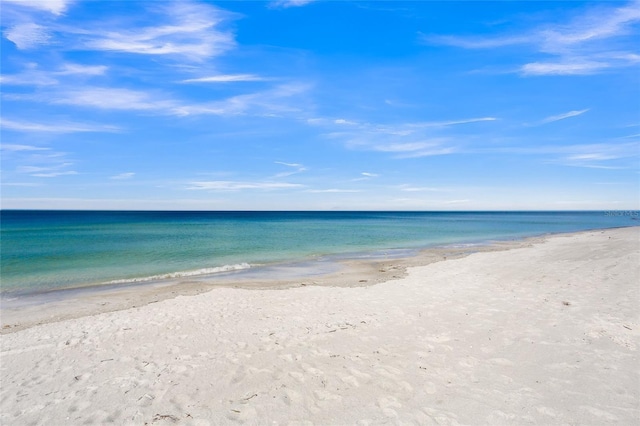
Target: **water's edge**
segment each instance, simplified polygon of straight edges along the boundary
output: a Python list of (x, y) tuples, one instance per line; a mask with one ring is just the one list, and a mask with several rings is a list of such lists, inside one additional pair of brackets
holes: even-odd
[(309, 286), (335, 286), (348, 287), (372, 285), (404, 277), (410, 267), (427, 265), (436, 262), (464, 257), (478, 252), (503, 251), (540, 244), (548, 238), (634, 227), (630, 226), (592, 229), (578, 232), (539, 234), (520, 238), (428, 247), (401, 251), (398, 256), (390, 256), (378, 251), (353, 253), (352, 257), (340, 255), (311, 260), (297, 260), (252, 268), (184, 279), (169, 279), (123, 284), (115, 284), (47, 291), (28, 295), (12, 300), (0, 300), (2, 311), (0, 334), (9, 333), (41, 324), (114, 311), (134, 308), (176, 297), (195, 295), (218, 288), (259, 289), (278, 290)]

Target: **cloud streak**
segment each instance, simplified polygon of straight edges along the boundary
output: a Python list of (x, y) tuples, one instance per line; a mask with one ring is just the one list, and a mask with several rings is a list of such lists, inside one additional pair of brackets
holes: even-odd
[(41, 151), (48, 150), (51, 148), (33, 146), (29, 145), (11, 144), (2, 144), (0, 147), (1, 150), (9, 152), (34, 151)]
[(187, 189), (192, 190), (226, 191), (253, 190), (274, 190), (291, 189), (303, 187), (303, 185), (283, 182), (261, 182), (239, 181), (196, 181), (190, 183)]
[(23, 50), (33, 49), (45, 45), (49, 44), (52, 37), (48, 29), (40, 25), (30, 22), (26, 23), (17, 24), (5, 31), (5, 37), (16, 45), (17, 48)]
[(234, 47), (235, 43), (232, 33), (220, 30), (219, 26), (229, 15), (212, 6), (188, 2), (174, 2), (162, 7), (155, 7), (149, 10), (156, 13), (156, 21), (163, 23), (155, 26), (140, 27), (133, 31), (126, 27), (101, 30), (68, 30), (82, 36), (83, 42), (75, 48), (92, 50), (107, 51), (145, 55), (168, 56), (179, 56), (188, 60), (200, 61), (220, 54)]
[(126, 180), (130, 179), (134, 177), (136, 173), (132, 172), (124, 172), (126, 173), (122, 173), (110, 177), (111, 180)]
[(74, 1), (66, 0), (2, 0), (6, 3), (22, 6), (28, 8), (49, 12), (55, 15), (59, 15), (66, 11), (67, 7)]
[(307, 168), (301, 164), (295, 163), (288, 163), (277, 161), (274, 163), (286, 166), (293, 169), (293, 170), (288, 171), (286, 172), (282, 172), (275, 175), (276, 178), (280, 178), (289, 176), (307, 171)]
[(328, 138), (343, 140), (347, 148), (359, 150), (367, 150), (394, 154), (394, 158), (401, 159), (446, 155), (460, 152), (458, 138), (447, 135), (455, 126), (496, 121), (496, 117), (486, 117), (437, 121), (431, 121), (383, 125), (379, 124), (363, 123), (341, 119), (334, 120), (325, 118), (308, 119), (307, 124), (314, 126), (321, 126), (331, 128), (335, 130), (327, 134)]
[(3, 100), (20, 101), (45, 102), (51, 104), (119, 111), (136, 111), (154, 115), (192, 116), (201, 115), (241, 115), (274, 116), (291, 114), (303, 110), (303, 106), (308, 106), (301, 97), (309, 90), (309, 86), (294, 83), (280, 85), (269, 89), (252, 93), (228, 97), (217, 101), (197, 103), (190, 103), (174, 98), (159, 90), (151, 91), (134, 90), (130, 89), (88, 86), (59, 90), (45, 91), (35, 94), (7, 94), (3, 96)]
[[(6, 38), (14, 43), (20, 50), (29, 50), (52, 44), (63, 45), (65, 50), (82, 51), (88, 50), (152, 56), (178, 57), (184, 60), (200, 62), (223, 53), (235, 47), (236, 43), (232, 32), (221, 29), (224, 23), (230, 19), (232, 14), (207, 4), (185, 1), (175, 1), (167, 3), (150, 2), (144, 15), (151, 16), (155, 25), (136, 23), (130, 19), (120, 22), (111, 21), (106, 25), (98, 20), (91, 25), (75, 26), (49, 23), (45, 26), (25, 19), (14, 23), (4, 34)], [(48, 10), (57, 15), (61, 15), (70, 2), (56, 0), (19, 2), (13, 0), (12, 5), (18, 4)]]
[(584, 109), (582, 110), (575, 110), (571, 111), (561, 114), (548, 117), (540, 121), (543, 124), (554, 122), (581, 115), (589, 111), (589, 109)]
[(277, 1), (272, 1), (269, 5), (273, 8), (282, 8), (299, 7), (307, 5), (316, 1), (317, 0), (275, 0)]
[(497, 49), (516, 46), (530, 46), (546, 59), (523, 64), (515, 71), (525, 76), (564, 75), (587, 75), (600, 73), (612, 68), (628, 67), (640, 63), (640, 56), (634, 50), (638, 47), (634, 40), (634, 28), (640, 21), (640, 2), (634, 1), (622, 6), (598, 5), (562, 24), (541, 26), (526, 33), (497, 36), (488, 38), (428, 35), (422, 35), (422, 41), (429, 44), (446, 45), (468, 49)]
[(264, 81), (268, 79), (252, 74), (222, 74), (220, 75), (216, 75), (204, 77), (182, 80), (181, 83), (220, 83), (241, 82), (260, 81)]
[(93, 125), (78, 123), (64, 122), (49, 124), (10, 120), (3, 118), (0, 121), (0, 127), (10, 130), (22, 132), (37, 133), (72, 133), (95, 132), (101, 132), (116, 133), (121, 131), (121, 129), (115, 126)]

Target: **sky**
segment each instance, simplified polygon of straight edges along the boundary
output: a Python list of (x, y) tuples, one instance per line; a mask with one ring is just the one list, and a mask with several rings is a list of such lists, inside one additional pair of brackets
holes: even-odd
[(2, 208), (55, 209), (242, 210), (626, 210), (640, 207), (640, 1), (558, 2), (313, 1), (305, 0), (251, 2), (167, 1), (3, 0), (1, 6), (0, 130), (2, 177)]

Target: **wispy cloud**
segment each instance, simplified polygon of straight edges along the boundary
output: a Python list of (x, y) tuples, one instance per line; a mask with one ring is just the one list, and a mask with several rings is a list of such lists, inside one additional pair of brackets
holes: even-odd
[(121, 173), (117, 175), (111, 176), (110, 179), (115, 180), (125, 180), (130, 179), (134, 177), (136, 173), (132, 172), (124, 172), (126, 173)]
[(355, 182), (371, 180), (372, 179), (380, 176), (379, 174), (368, 172), (361, 172), (360, 175), (360, 177), (352, 179), (351, 181)]
[[(24, 20), (16, 22), (4, 32), (4, 36), (22, 50), (33, 49), (55, 43), (59, 45), (63, 43), (66, 50), (81, 50), (104, 51), (154, 56), (173, 56), (188, 60), (199, 62), (225, 52), (235, 46), (234, 36), (232, 32), (221, 28), (233, 15), (211, 5), (189, 1), (173, 1), (165, 3), (151, 2), (146, 11), (147, 17), (151, 17), (158, 24), (152, 25), (144, 24), (132, 25), (131, 18), (120, 23), (111, 21), (107, 24), (97, 20), (90, 25), (73, 26), (54, 23), (42, 24)], [(70, 2), (45, 0), (18, 2), (13, 0), (14, 4), (29, 5), (61, 14)]]
[(64, 122), (49, 124), (9, 120), (1, 117), (0, 122), (0, 127), (10, 130), (24, 132), (60, 133), (102, 132), (108, 132), (112, 133), (121, 131), (121, 129), (115, 126), (93, 125), (80, 123)]
[(34, 177), (51, 178), (59, 177), (61, 176), (76, 175), (79, 173), (75, 171), (53, 171), (51, 172), (46, 172), (34, 173), (30, 175)]
[(63, 163), (58, 165), (48, 166), (22, 166), (18, 168), (17, 172), (28, 174), (33, 177), (52, 178), (62, 176), (72, 175), (76, 175), (79, 173), (77, 171), (69, 170), (65, 170), (73, 164), (71, 163)]
[(330, 188), (328, 189), (314, 189), (305, 191), (305, 192), (314, 193), (356, 193), (361, 192), (363, 191), (352, 189), (344, 189), (334, 188)]
[(275, 175), (276, 178), (280, 178), (289, 176), (307, 171), (307, 168), (301, 164), (295, 163), (289, 163), (276, 161), (275, 164), (278, 164), (286, 166), (293, 169), (285, 172), (281, 172)]
[(15, 44), (18, 49), (26, 50), (49, 44), (51, 37), (52, 37), (48, 29), (40, 25), (30, 22), (15, 25), (6, 30), (4, 34), (7, 39)]
[(585, 75), (594, 74), (608, 68), (613, 67), (611, 63), (604, 61), (599, 61), (587, 60), (583, 58), (565, 58), (558, 62), (536, 62), (525, 64), (520, 68), (520, 72), (524, 75)]
[(584, 12), (565, 23), (541, 26), (521, 34), (510, 34), (493, 37), (470, 37), (423, 35), (422, 40), (427, 43), (447, 45), (469, 49), (496, 49), (509, 46), (528, 45), (544, 56), (544, 60), (530, 62), (521, 65), (516, 71), (526, 76), (547, 75), (585, 75), (599, 73), (611, 68), (625, 67), (640, 63), (639, 55), (635, 52), (637, 35), (636, 25), (640, 22), (640, 2), (633, 1), (621, 6), (619, 3), (599, 4), (591, 7)]
[(78, 84), (77, 77), (85, 77), (89, 78), (104, 75), (107, 71), (109, 67), (102, 65), (85, 65), (73, 63), (63, 63), (59, 69), (51, 71), (46, 71), (39, 69), (37, 64), (29, 64), (24, 71), (16, 74), (4, 74), (0, 76), (0, 81), (3, 85), (26, 86), (51, 86), (61, 84), (63, 78), (66, 77), (73, 80), (73, 84)]
[(283, 8), (298, 7), (307, 5), (316, 1), (317, 0), (274, 0), (276, 1), (272, 1), (269, 5), (270, 7), (279, 8)]
[(479, 118), (462, 119), (458, 120), (442, 121), (429, 122), (413, 123), (408, 124), (408, 127), (443, 127), (474, 123), (492, 121), (499, 120), (495, 117), (477, 117)]
[(477, 117), (479, 118), (460, 119), (440, 121), (431, 121), (389, 124), (366, 123), (342, 119), (314, 118), (305, 120), (309, 125), (326, 127), (334, 130), (325, 135), (333, 139), (342, 140), (348, 148), (393, 153), (395, 158), (414, 158), (430, 156), (445, 155), (459, 152), (459, 139), (447, 134), (456, 126), (475, 123), (490, 122), (499, 120), (495, 117)]
[(92, 107), (102, 109), (135, 111), (170, 111), (180, 107), (178, 103), (169, 99), (164, 99), (159, 95), (152, 93), (142, 91), (118, 88), (86, 87), (57, 92), (47, 97), (50, 103), (88, 107)]
[(103, 65), (86, 65), (71, 63), (65, 63), (59, 71), (54, 72), (54, 74), (61, 75), (71, 75), (75, 76), (79, 75), (92, 76), (104, 75), (108, 69), (108, 67)]
[(423, 42), (429, 44), (445, 45), (469, 49), (483, 49), (496, 48), (520, 44), (527, 44), (532, 41), (526, 36), (506, 36), (491, 38), (465, 37), (458, 36), (425, 34), (420, 33), (420, 37)]
[(205, 103), (193, 104), (184, 104), (170, 108), (175, 115), (244, 115), (277, 116), (299, 112), (309, 107), (309, 103), (302, 98), (311, 87), (305, 84), (290, 83), (276, 86), (270, 89), (248, 94), (233, 96), (222, 100)]
[(447, 143), (450, 140), (442, 139), (436, 139), (438, 140), (401, 143), (380, 144), (373, 147), (373, 150), (383, 152), (396, 153), (396, 158), (414, 158), (430, 156), (434, 156), (451, 154), (458, 152), (458, 148), (454, 146), (448, 146)]
[(139, 27), (132, 31), (128, 26), (103, 28), (99, 30), (104, 26), (97, 24), (97, 30), (89, 29), (68, 30), (79, 35), (82, 41), (78, 48), (84, 48), (92, 50), (109, 51), (147, 55), (171, 55), (198, 61), (217, 55), (235, 46), (234, 38), (232, 33), (218, 28), (223, 21), (228, 18), (229, 14), (209, 5), (190, 2), (173, 2), (159, 7), (153, 7), (148, 10), (155, 15), (155, 20), (161, 24), (153, 26)]
[(190, 183), (187, 189), (192, 190), (230, 191), (247, 190), (273, 190), (290, 189), (303, 187), (303, 185), (283, 182), (261, 182), (239, 181), (198, 181)]
[(562, 114), (551, 116), (545, 118), (540, 122), (543, 124), (554, 122), (581, 115), (589, 111), (589, 109), (585, 109), (581, 110), (575, 110), (567, 112)]
[(43, 11), (47, 11), (55, 15), (59, 15), (66, 11), (66, 10), (71, 3), (73, 3), (73, 0), (3, 0), (3, 2)]
[(439, 192), (444, 190), (442, 188), (432, 187), (424, 187), (408, 185), (405, 184), (398, 187), (399, 190), (405, 192)]
[(637, 161), (640, 157), (640, 143), (601, 143), (599, 144), (591, 144), (573, 145), (556, 147), (552, 146), (532, 148), (528, 149), (532, 153), (546, 154), (554, 156), (548, 163), (566, 166), (575, 167), (606, 169), (621, 169), (633, 167), (637, 167)]
[(275, 116), (299, 112), (310, 105), (301, 98), (308, 90), (310, 86), (292, 83), (281, 85), (265, 90), (252, 93), (234, 96), (216, 101), (199, 103), (190, 103), (173, 97), (159, 90), (149, 91), (103, 87), (88, 86), (42, 92), (35, 94), (4, 94), (3, 99), (13, 101), (24, 101), (43, 102), (60, 105), (69, 105), (107, 110), (136, 111), (159, 115), (187, 116), (200, 115), (242, 115)]
[(42, 184), (36, 183), (18, 182), (14, 182), (4, 183), (3, 181), (2, 186), (9, 187), (37, 187), (42, 186)]
[(219, 83), (240, 82), (259, 81), (263, 81), (267, 80), (266, 78), (252, 74), (223, 74), (219, 75), (216, 75), (197, 78), (182, 80), (181, 83)]
[(51, 148), (33, 146), (29, 145), (11, 144), (1, 144), (0, 147), (1, 150), (10, 152), (33, 151), (41, 151), (48, 150)]

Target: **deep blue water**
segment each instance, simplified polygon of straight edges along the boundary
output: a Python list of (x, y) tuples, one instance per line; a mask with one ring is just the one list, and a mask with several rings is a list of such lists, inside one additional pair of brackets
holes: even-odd
[(138, 212), (113, 211), (29, 211), (5, 210), (0, 212), (1, 228), (1, 290), (3, 294), (31, 292), (61, 288), (80, 287), (109, 283), (122, 283), (183, 276), (197, 276), (279, 262), (302, 260), (330, 255), (343, 255), (382, 250), (414, 248), (520, 238), (551, 233), (572, 232), (591, 229), (640, 225), (638, 212)]

